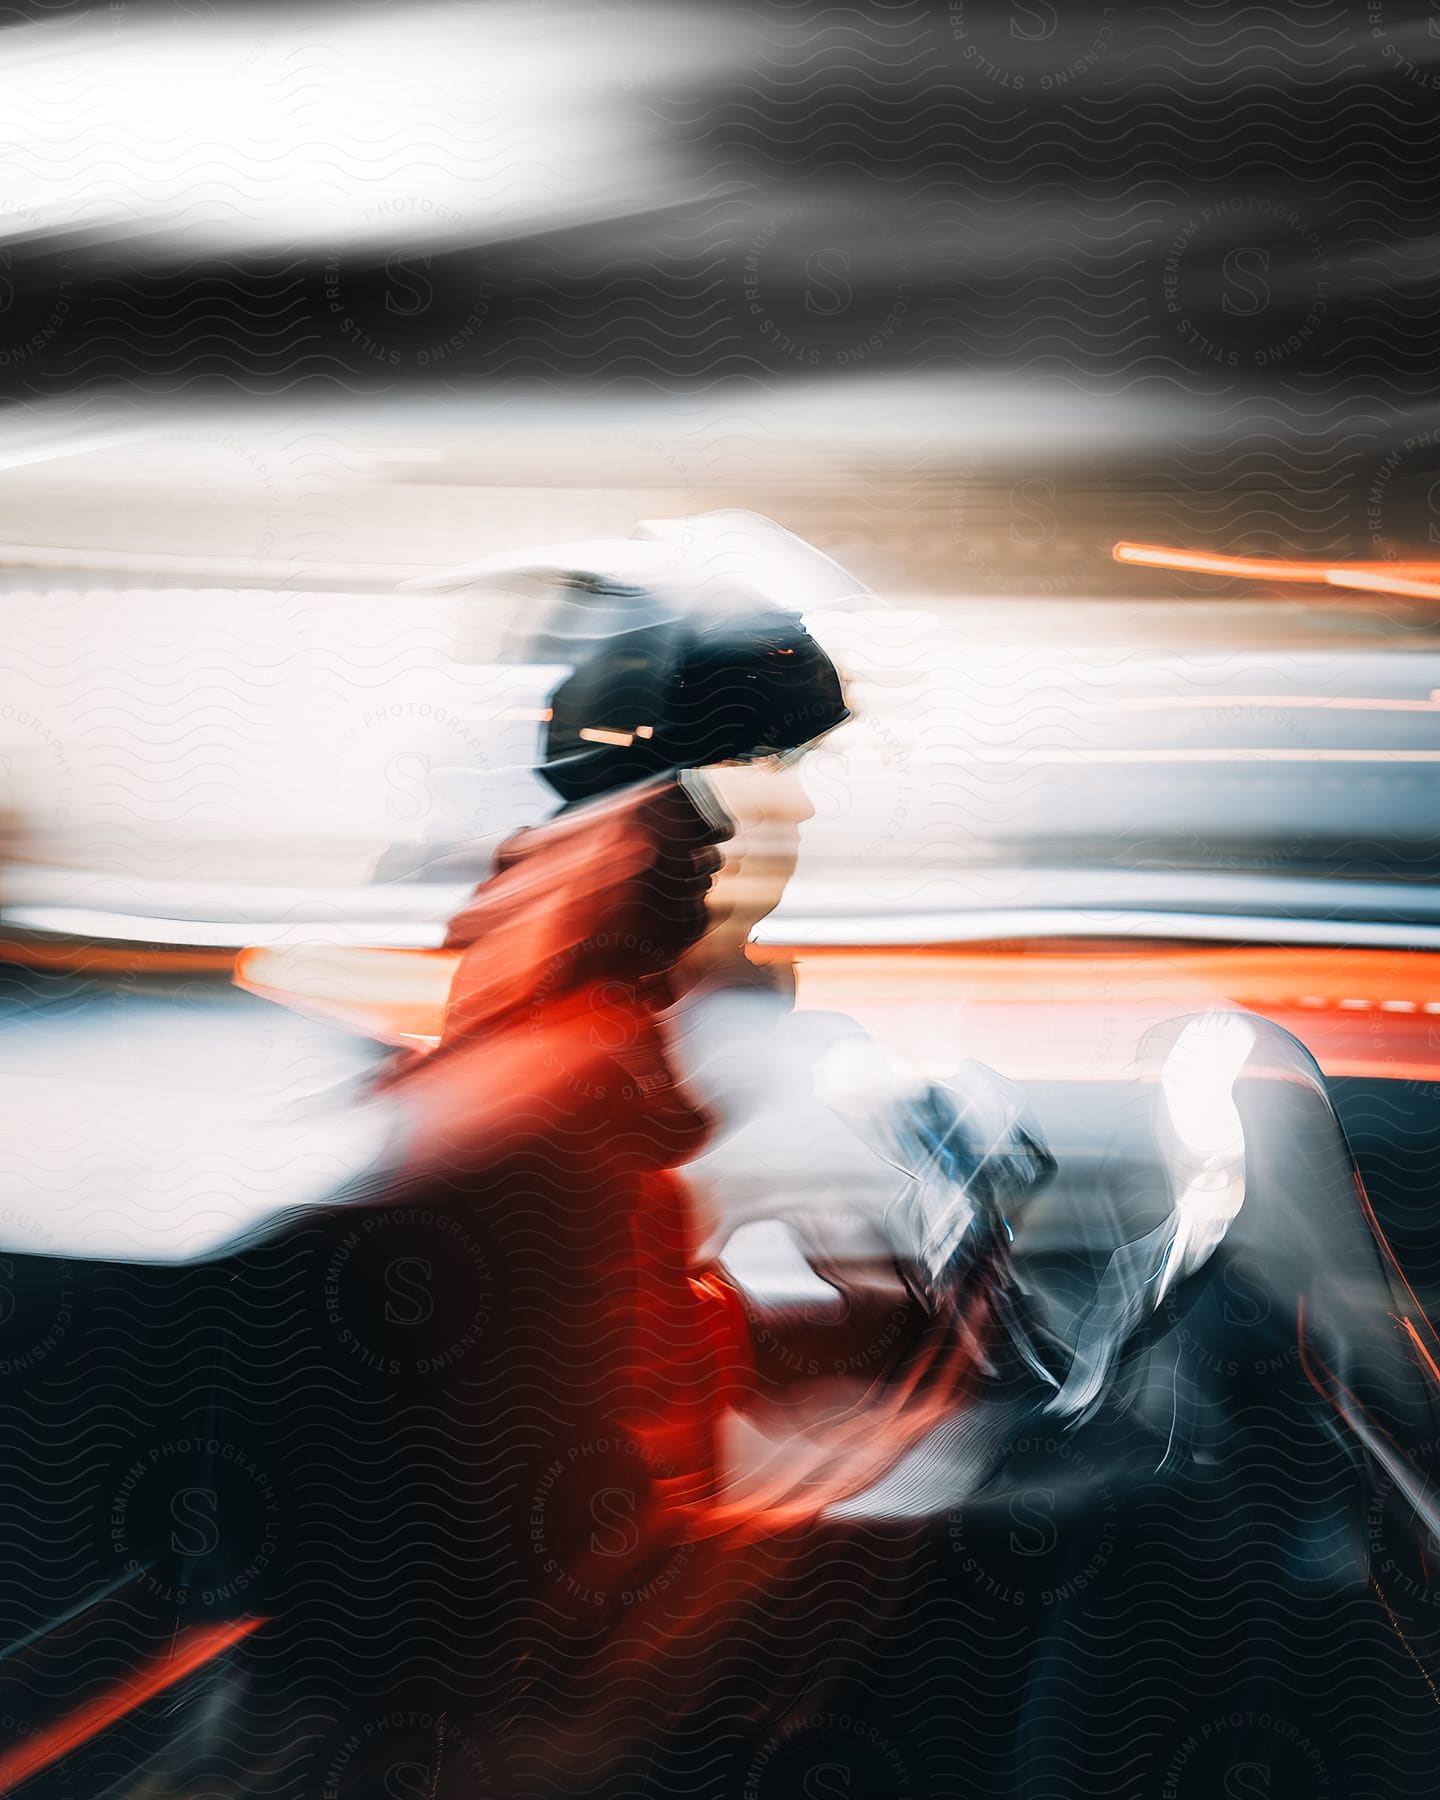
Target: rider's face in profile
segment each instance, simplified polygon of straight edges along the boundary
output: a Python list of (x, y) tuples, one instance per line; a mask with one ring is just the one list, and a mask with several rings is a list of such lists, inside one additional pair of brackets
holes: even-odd
[(800, 753), (792, 753), (712, 766), (705, 771), (706, 779), (733, 824), (733, 834), (723, 847), (724, 861), (711, 889), (708, 908), (712, 925), (730, 936), (743, 937), (778, 904), (798, 859), (801, 825), (815, 814), (801, 777)]

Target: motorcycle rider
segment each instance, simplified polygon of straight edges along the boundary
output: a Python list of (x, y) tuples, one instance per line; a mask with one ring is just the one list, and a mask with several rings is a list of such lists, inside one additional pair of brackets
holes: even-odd
[[(766, 1559), (771, 1600), (788, 1579), (780, 1546), (831, 1502), (867, 1484), (962, 1388), (977, 1366), (983, 1300), (963, 1330), (932, 1313), (883, 1232), (881, 1214), (799, 1219), (781, 1252), (808, 1259), (813, 1294), (805, 1305), (769, 1305), (723, 1262), (701, 1267), (705, 1230), (687, 1172), (715, 1141), (743, 1133), (757, 1069), (803, 1078), (808, 1061), (859, 1035), (842, 1020), (793, 1032), (785, 973), (749, 960), (750, 930), (780, 897), (808, 810), (795, 765), (803, 751), (849, 716), (838, 673), (796, 615), (740, 587), (688, 609), (592, 580), (565, 601), (628, 624), (590, 639), (552, 698), (541, 773), (564, 803), (557, 817), (515, 835), (446, 938), (462, 955), (436, 1051), (401, 1065), (385, 1089), (405, 1122), (404, 1184), (484, 1231), (503, 1302), (484, 1347), (503, 1410), (527, 1416), (530, 1440), (511, 1465), (519, 1577), (531, 1600), (511, 1622), (522, 1681), (510, 1751), (543, 1787), (619, 1752), (655, 1709), (662, 1668), (720, 1647), (760, 1588), (749, 1555)], [(785, 1417), (784, 1457), (745, 1437), (737, 1415), (772, 1407)], [(876, 1195), (889, 1200), (907, 1177), (849, 1134), (841, 1156), (872, 1159)], [(795, 1648), (798, 1681), (814, 1681), (812, 1628)], [(825, 1374), (830, 1400), (800, 1414)], [(908, 1369), (888, 1401), (875, 1386)]]

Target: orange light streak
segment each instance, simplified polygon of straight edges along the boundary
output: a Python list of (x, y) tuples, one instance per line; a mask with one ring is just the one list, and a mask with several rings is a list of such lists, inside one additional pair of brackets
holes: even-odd
[[(1177, 1012), (1225, 1001), (1274, 1018), (1308, 1042), (1328, 1075), (1424, 1081), (1440, 1080), (1440, 1052), (1396, 1033), (1427, 1018), (1440, 1024), (1440, 955), (1418, 951), (1384, 951), (1345, 947), (1214, 948), (1126, 947), (1123, 953), (1065, 946), (789, 947), (776, 944), (756, 949), (757, 961), (795, 961), (804, 1005), (847, 1011), (871, 999), (902, 1007), (932, 1000), (937, 991), (960, 993), (968, 1002), (1001, 1007), (1153, 1007), (1162, 1002)], [(393, 949), (257, 947), (240, 953), (235, 981), (263, 997), (398, 1047), (427, 1050), (438, 1042), (460, 952)], [(1326, 1020), (1376, 1017), (1396, 1022), (1381, 1042), (1327, 1042)], [(1111, 1079), (1108, 1066), (1093, 1070), (1094, 1079)], [(1079, 1059), (1071, 1078), (1086, 1078)]]
[(1327, 584), (1331, 586), (1392, 594), (1410, 598), (1440, 599), (1440, 580), (1423, 580), (1389, 574), (1370, 573), (1351, 569), (1327, 570), (1325, 577)]
[(427, 1049), (438, 1041), (453, 980), (462, 959), (458, 951), (300, 945), (247, 947), (235, 960), (234, 978), (236, 985), (309, 1016), (329, 1021), (396, 1047)]
[(1326, 567), (1310, 562), (1185, 550), (1175, 547), (1141, 544), (1123, 541), (1114, 546), (1112, 554), (1116, 561), (1134, 565), (1175, 569), (1183, 571), (1324, 584)]
[(1295, 582), (1393, 594), (1405, 597), (1440, 599), (1440, 562), (1361, 563), (1334, 565), (1291, 559), (1234, 555), (1120, 541), (1112, 549), (1114, 559), (1125, 564), (1264, 580)]
[(8, 1793), (162, 1692), (170, 1688), (254, 1631), (264, 1621), (256, 1618), (194, 1628), (172, 1643), (171, 1649), (64, 1718), (21, 1743), (0, 1752), (0, 1794)]
[(1431, 1354), (1420, 1338), (1411, 1319), (1407, 1315), (1401, 1322), (1404, 1329), (1423, 1361), (1438, 1389), (1440, 1389), (1440, 1370)]

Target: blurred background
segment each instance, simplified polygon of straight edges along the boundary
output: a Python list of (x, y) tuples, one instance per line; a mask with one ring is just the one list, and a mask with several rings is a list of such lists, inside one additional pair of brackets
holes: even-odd
[[(859, 717), (806, 767), (814, 805), (797, 878), (765, 936), (800, 961), (802, 995), (859, 1013), (938, 1069), (964, 1052), (1036, 1080), (1117, 1077), (1146, 1020), (1214, 1000), (1261, 1009), (1302, 1035), (1338, 1083), (1348, 1126), (1396, 1231), (1423, 1260), (1440, 1126), (1440, 904), (1436, 904), (1440, 561), (1440, 351), (1432, 319), (1439, 252), (1431, 196), (1440, 42), (1434, 8), (1385, 0), (1294, 7), (902, 3), (839, 11), (811, 4), (222, 4), (5, 7), (0, 218), (0, 943), (10, 1058), (33, 1055), (40, 1000), (71, 1037), (94, 1034), (116, 1000), (247, 1007), (225, 984), (241, 946), (435, 943), (499, 837), (547, 809), (528, 769), (550, 675), (524, 651), (534, 594), (397, 592), (398, 583), (480, 557), (728, 507), (758, 510), (835, 556), (875, 593), (810, 620), (850, 675)], [(1350, 570), (1349, 585), (1115, 560), (1118, 541)]]

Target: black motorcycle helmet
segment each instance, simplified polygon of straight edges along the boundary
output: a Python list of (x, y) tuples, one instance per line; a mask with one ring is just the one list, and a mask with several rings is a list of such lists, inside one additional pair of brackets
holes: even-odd
[(573, 576), (566, 584), (558, 617), (545, 632), (546, 654), (575, 666), (552, 694), (540, 774), (568, 805), (583, 802), (665, 773), (794, 751), (811, 743), (850, 717), (838, 671), (795, 614), (735, 586), (703, 607), (681, 607), (648, 590), (600, 578)]

